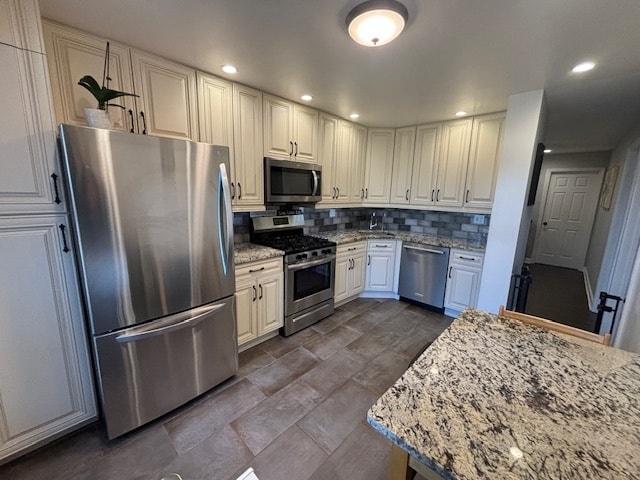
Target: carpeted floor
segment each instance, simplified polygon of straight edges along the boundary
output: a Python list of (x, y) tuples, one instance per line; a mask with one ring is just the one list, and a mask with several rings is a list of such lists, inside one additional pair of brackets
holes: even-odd
[(530, 286), (525, 311), (529, 314), (541, 317), (589, 331), (593, 331), (596, 318), (596, 314), (589, 311), (583, 273), (577, 270), (539, 264), (530, 264), (529, 266), (532, 277), (532, 282)]

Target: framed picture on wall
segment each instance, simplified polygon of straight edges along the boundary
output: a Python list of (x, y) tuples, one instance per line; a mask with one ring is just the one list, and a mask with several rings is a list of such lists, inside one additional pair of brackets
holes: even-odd
[(605, 211), (610, 209), (619, 171), (619, 165), (614, 165), (607, 170), (604, 180), (600, 198), (600, 205)]

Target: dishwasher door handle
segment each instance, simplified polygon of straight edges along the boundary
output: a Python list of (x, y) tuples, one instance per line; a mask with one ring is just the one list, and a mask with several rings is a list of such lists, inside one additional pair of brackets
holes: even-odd
[(414, 250), (443, 255), (447, 252), (445, 251), (437, 250), (433, 249), (416, 247), (412, 246), (403, 246), (403, 248), (410, 250)]

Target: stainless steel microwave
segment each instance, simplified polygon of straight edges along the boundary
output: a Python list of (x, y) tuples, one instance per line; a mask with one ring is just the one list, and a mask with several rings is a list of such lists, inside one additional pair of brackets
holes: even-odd
[(321, 165), (283, 160), (265, 157), (264, 162), (265, 203), (274, 205), (289, 204), (314, 203), (321, 200)]

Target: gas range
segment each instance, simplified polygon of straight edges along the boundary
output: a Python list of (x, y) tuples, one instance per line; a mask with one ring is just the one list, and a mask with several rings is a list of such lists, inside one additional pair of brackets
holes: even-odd
[(252, 219), (251, 242), (284, 251), (284, 274), (285, 294), (284, 303), (285, 321), (281, 333), (287, 336), (309, 326), (334, 312), (334, 288), (336, 243), (325, 239), (304, 234), (304, 216), (300, 214), (256, 217)]

